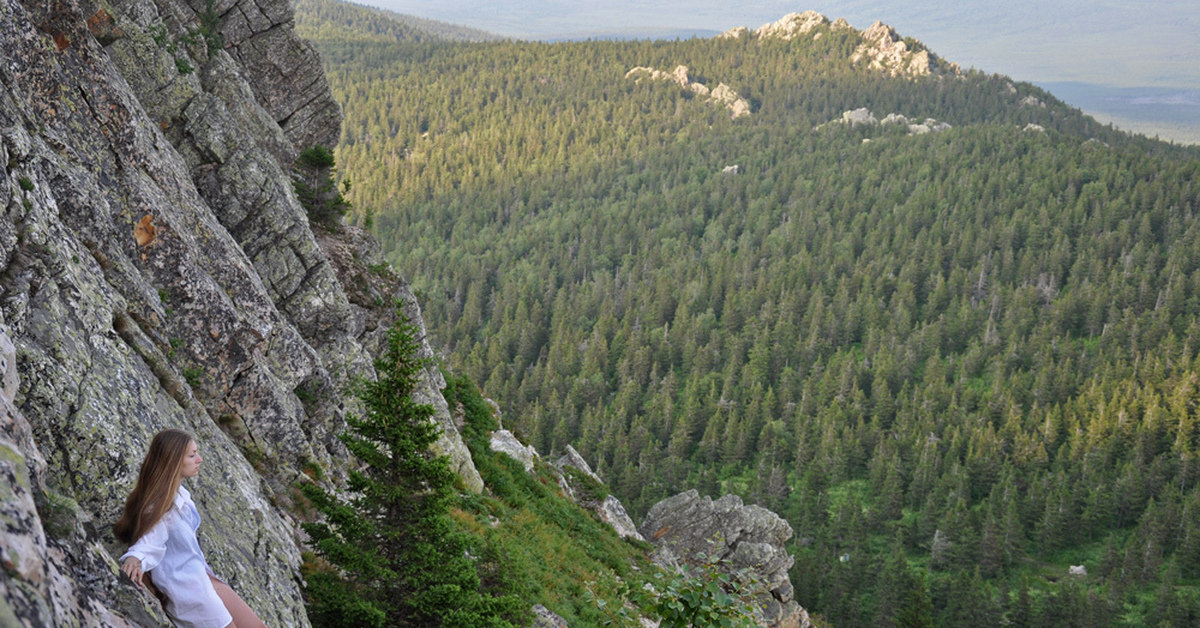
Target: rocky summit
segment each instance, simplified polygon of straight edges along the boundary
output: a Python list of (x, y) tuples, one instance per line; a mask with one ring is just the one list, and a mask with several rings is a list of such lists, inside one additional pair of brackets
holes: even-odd
[[(206, 460), (201, 476), (189, 484), (205, 520), (199, 532), (209, 560), (271, 626), (308, 626), (299, 583), (300, 556), (291, 486), (309, 464), (338, 469), (346, 454), (336, 438), (350, 402), (342, 393), (351, 377), (373, 375), (370, 356), (381, 325), (379, 314), (343, 287), (375, 260), (352, 231), (316, 236), (290, 185), (290, 164), (303, 147), (336, 142), (340, 117), (314, 50), (293, 33), (291, 8), (285, 0), (42, 2), (0, 1), (0, 239), (0, 358), (4, 379), (0, 425), (0, 554), (6, 575), (0, 581), (0, 624), (44, 626), (166, 625), (157, 602), (118, 577), (115, 558), (123, 551), (110, 532), (153, 434), (167, 426), (194, 433)], [(446, 451), (469, 489), (483, 487), (442, 400), (438, 408)], [(403, 315), (420, 323), (416, 301), (399, 278), (376, 284), (378, 303), (403, 302)], [(440, 401), (441, 374), (429, 368), (420, 396), (422, 401)]]

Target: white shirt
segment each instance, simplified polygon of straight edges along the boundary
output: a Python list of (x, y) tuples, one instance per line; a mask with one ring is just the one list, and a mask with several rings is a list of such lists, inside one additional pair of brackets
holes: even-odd
[(212, 572), (204, 558), (196, 537), (196, 531), (200, 524), (200, 517), (188, 490), (181, 485), (171, 508), (159, 522), (138, 539), (121, 558), (122, 563), (128, 556), (140, 559), (143, 572), (152, 572), (152, 583), (169, 599), (165, 609), (178, 626), (185, 628), (223, 628), (232, 622), (232, 617), (215, 591), (209, 578)]

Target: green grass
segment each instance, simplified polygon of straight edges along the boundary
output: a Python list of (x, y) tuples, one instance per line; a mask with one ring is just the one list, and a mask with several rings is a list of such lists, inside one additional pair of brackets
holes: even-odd
[[(650, 544), (621, 539), (611, 527), (565, 497), (559, 489), (556, 476), (548, 464), (539, 462), (532, 473), (526, 473), (521, 463), (506, 455), (491, 451), (486, 433), (498, 427), (474, 385), (470, 381), (447, 374), (446, 398), (452, 407), (461, 403), (467, 416), (463, 434), (487, 489), (484, 495), (465, 495), (451, 516), (459, 527), (476, 537), (486, 552), (501, 566), (490, 583), (518, 596), (531, 605), (540, 603), (564, 618), (571, 627), (603, 626), (607, 617), (585, 597), (589, 586), (610, 604), (620, 604), (615, 578), (640, 578), (652, 569), (647, 559)], [(596, 490), (606, 494), (608, 489), (600, 485)]]

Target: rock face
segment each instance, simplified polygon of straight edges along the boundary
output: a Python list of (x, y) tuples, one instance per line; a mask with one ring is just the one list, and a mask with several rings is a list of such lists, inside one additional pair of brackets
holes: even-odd
[(919, 46), (911, 48), (891, 27), (877, 21), (860, 33), (861, 42), (851, 57), (852, 64), (865, 63), (869, 68), (883, 71), (891, 75), (921, 76), (930, 74), (933, 58), (928, 51)]
[(794, 591), (787, 573), (793, 562), (783, 547), (793, 532), (790, 526), (776, 514), (758, 506), (745, 506), (737, 495), (727, 495), (715, 501), (708, 497), (702, 498), (694, 489), (662, 501), (652, 507), (639, 530), (641, 535), (658, 546), (656, 561), (665, 566), (696, 564), (696, 553), (705, 552), (709, 557), (725, 561), (732, 573), (746, 568), (752, 570), (760, 582), (756, 596), (762, 606), (763, 625), (785, 628), (792, 628), (809, 625), (807, 615), (794, 599)]
[[(206, 458), (203, 474), (188, 484), (205, 520), (199, 532), (210, 562), (271, 626), (307, 627), (299, 581), (291, 487), (308, 463), (340, 468), (346, 454), (337, 439), (348, 403), (343, 386), (352, 375), (372, 376), (370, 349), (384, 323), (351, 297), (358, 289), (340, 276), (331, 251), (357, 250), (352, 233), (321, 246), (292, 192), (288, 172), (300, 147), (336, 141), (339, 115), (313, 50), (294, 36), (287, 0), (139, 0), (43, 2), (0, 0), (0, 294), (0, 342), (5, 382), (0, 433), (0, 512), (5, 515), (0, 545), (6, 572), (0, 582), (0, 625), (17, 616), (34, 626), (167, 625), (156, 601), (117, 578), (115, 558), (122, 550), (110, 533), (153, 433), (170, 426), (193, 432)], [(469, 487), (481, 486), (458, 435), (449, 428), (444, 441)], [(441, 424), (452, 427), (436, 369), (430, 368), (418, 396), (438, 406)], [(416, 301), (400, 281), (376, 295), (385, 304), (400, 297), (405, 317), (420, 322)]]
[(493, 432), (490, 438), (490, 448), (494, 451), (505, 453), (522, 463), (526, 472), (532, 472), (536, 460), (540, 457), (533, 447), (521, 443), (511, 431), (501, 429)]
[(698, 82), (692, 82), (689, 78), (689, 70), (687, 66), (679, 65), (670, 73), (650, 67), (634, 67), (626, 73), (625, 78), (634, 78), (638, 83), (644, 77), (653, 80), (669, 81), (690, 90), (700, 96), (705, 97), (710, 102), (724, 106), (731, 112), (731, 117), (734, 119), (751, 114), (750, 104), (735, 91), (724, 83), (719, 83), (717, 87), (712, 89)]
[(600, 518), (614, 528), (618, 535), (624, 538), (631, 538), (641, 541), (645, 540), (639, 532), (624, 508), (623, 503), (613, 495), (607, 495), (596, 511)]
[(776, 22), (765, 24), (758, 28), (754, 33), (761, 38), (774, 38), (789, 40), (808, 33), (820, 26), (829, 24), (828, 18), (818, 12), (809, 10), (802, 13), (790, 13)]

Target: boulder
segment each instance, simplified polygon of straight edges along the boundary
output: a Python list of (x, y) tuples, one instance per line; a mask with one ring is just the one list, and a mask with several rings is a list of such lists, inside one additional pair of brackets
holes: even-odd
[(532, 628), (569, 628), (568, 624), (562, 617), (557, 615), (541, 604), (537, 604), (533, 606), (533, 621)]
[(872, 125), (879, 122), (866, 107), (857, 109), (845, 111), (842, 115), (842, 122), (851, 126), (856, 126), (860, 124), (865, 124)]
[(657, 503), (651, 508), (639, 530), (642, 536), (657, 546), (655, 559), (661, 566), (686, 568), (702, 563), (699, 554), (703, 553), (711, 560), (721, 560), (722, 568), (733, 574), (744, 569), (750, 570), (758, 581), (753, 594), (759, 602), (763, 625), (788, 628), (802, 625), (803, 610), (795, 600), (788, 572), (794, 561), (785, 551), (785, 543), (793, 534), (790, 525), (776, 514), (756, 505), (746, 506), (737, 495), (726, 495), (715, 501), (708, 497), (701, 498), (696, 490), (690, 490)]
[(501, 429), (493, 432), (490, 439), (490, 450), (507, 454), (522, 463), (526, 472), (532, 472), (536, 460), (540, 457), (535, 449), (531, 446), (522, 444), (510, 431)]

